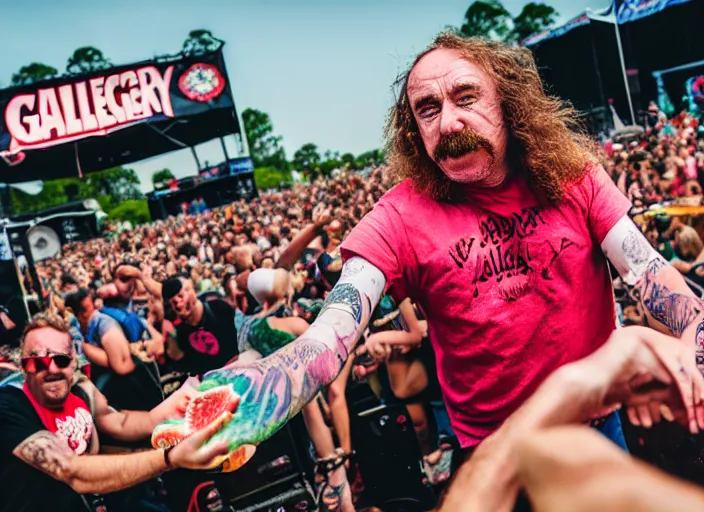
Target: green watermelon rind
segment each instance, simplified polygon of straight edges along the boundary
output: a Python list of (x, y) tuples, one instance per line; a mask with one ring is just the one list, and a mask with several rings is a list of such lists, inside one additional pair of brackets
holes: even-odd
[[(151, 439), (152, 446), (156, 449), (165, 448), (164, 444), (159, 442), (162, 439), (171, 435), (176, 438), (180, 438), (178, 442), (186, 436), (187, 428), (185, 424), (182, 420), (180, 421), (167, 420), (157, 426), (153, 431)], [(171, 443), (167, 443), (166, 444), (171, 445)]]

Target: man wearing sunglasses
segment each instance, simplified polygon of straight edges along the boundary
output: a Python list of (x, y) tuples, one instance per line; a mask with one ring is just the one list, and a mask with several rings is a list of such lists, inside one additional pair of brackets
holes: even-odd
[(148, 451), (123, 455), (99, 455), (98, 433), (126, 440), (135, 440), (150, 436), (155, 425), (166, 418), (154, 412), (115, 411), (89, 381), (74, 385), (74, 349), (67, 325), (58, 317), (40, 314), (27, 326), (21, 348), (21, 359), (25, 382), (22, 388), (7, 386), (0, 390), (0, 512), (50, 510), (54, 512), (86, 510), (91, 495), (113, 493), (151, 479), (172, 468), (205, 469), (212, 466), (216, 457), (227, 453), (227, 444), (215, 443), (207, 448), (202, 446), (222, 425), (222, 420), (195, 433), (172, 449)]

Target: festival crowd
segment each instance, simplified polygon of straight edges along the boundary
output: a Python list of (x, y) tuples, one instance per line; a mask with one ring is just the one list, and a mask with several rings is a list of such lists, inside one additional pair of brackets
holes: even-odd
[[(340, 245), (394, 184), (383, 166), (359, 171), (344, 169), (280, 190), (260, 192), (258, 198), (215, 208), (199, 207), (197, 211), (135, 227), (109, 223), (105, 237), (64, 246), (59, 257), (37, 263), (37, 270), (49, 310), (66, 324), (51, 327), (71, 333), (80, 372), (91, 381), (114, 409), (155, 413), (165, 398), (162, 383), (171, 375), (189, 375), (196, 378), (229, 364), (244, 364), (270, 355), (302, 335), (324, 308), (324, 300), (340, 278), (342, 267)], [(443, 402), (424, 310), (417, 304), (383, 294), (360, 345), (344, 365), (343, 371), (303, 412), (313, 448), (321, 500), (331, 509), (351, 510), (367, 482), (355, 469), (346, 391), (350, 379), (367, 381), (382, 401), (396, 401), (405, 405), (416, 433), (426, 482), (438, 486), (449, 479), (453, 452), (458, 450)], [(699, 216), (648, 212), (648, 208), (681, 200), (679, 206), (699, 207), (704, 185), (704, 135), (697, 117), (684, 112), (669, 118), (651, 103), (644, 133), (605, 141), (603, 145), (604, 169), (632, 204), (632, 216), (653, 247), (682, 274), (695, 292), (704, 292), (704, 228)], [(129, 490), (104, 495), (98, 489), (85, 493), (95, 497), (96, 510), (106, 502), (108, 510), (169, 510), (159, 494), (161, 482), (154, 478), (138, 491)], [(99, 422), (101, 448), (108, 453), (128, 453), (150, 446), (149, 439), (106, 426)], [(641, 323), (644, 313), (632, 290), (616, 278), (619, 318), (622, 325)], [(6, 381), (15, 380), (20, 363), (17, 352), (8, 351), (1, 364)], [(32, 485), (6, 473), (13, 468), (0, 468), (0, 478), (13, 479), (19, 490), (30, 493)], [(30, 507), (49, 504), (56, 496), (35, 496)], [(12, 319), (0, 311), (3, 325), (10, 330)]]

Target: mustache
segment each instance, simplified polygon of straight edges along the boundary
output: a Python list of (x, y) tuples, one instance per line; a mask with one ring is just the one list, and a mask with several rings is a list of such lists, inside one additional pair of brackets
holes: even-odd
[(493, 157), (494, 153), (494, 149), (491, 143), (486, 139), (473, 130), (467, 128), (460, 132), (454, 132), (446, 135), (442, 135), (438, 144), (434, 152), (434, 159), (436, 162), (451, 158), (458, 158), (471, 153), (481, 148), (485, 149), (489, 155)]
[(53, 382), (57, 381), (66, 380), (66, 378), (61, 374), (48, 374), (44, 379), (45, 382)]

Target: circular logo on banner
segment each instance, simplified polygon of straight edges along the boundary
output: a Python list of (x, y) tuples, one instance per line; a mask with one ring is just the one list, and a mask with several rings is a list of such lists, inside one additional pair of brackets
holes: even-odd
[(213, 65), (202, 63), (198, 63), (193, 65), (185, 72), (181, 76), (178, 83), (180, 89), (186, 97), (193, 101), (206, 102), (220, 95), (223, 91), (225, 87), (225, 79), (217, 68)]
[(189, 341), (192, 347), (198, 352), (212, 356), (219, 354), (219, 344), (217, 338), (211, 333), (201, 329), (190, 334)]

